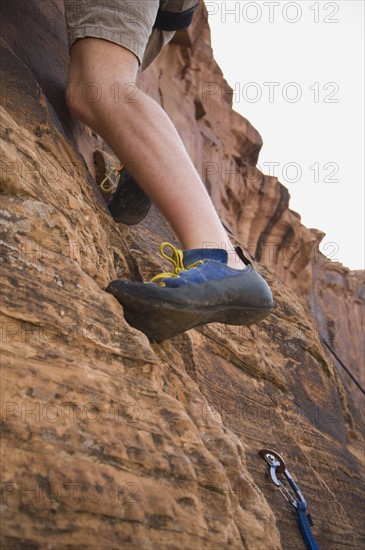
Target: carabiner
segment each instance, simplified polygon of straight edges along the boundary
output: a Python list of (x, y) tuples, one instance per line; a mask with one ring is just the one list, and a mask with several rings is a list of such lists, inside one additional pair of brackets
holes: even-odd
[[(286, 466), (284, 459), (275, 451), (268, 449), (264, 449), (258, 452), (269, 466), (271, 479), (286, 499), (296, 508), (298, 508), (298, 501), (302, 502), (306, 509), (307, 505), (305, 499), (298, 486), (290, 474)], [(293, 495), (278, 478), (276, 474), (284, 474), (284, 475), (295, 494)]]
[[(319, 550), (318, 546), (311, 528), (313, 524), (311, 517), (307, 512), (307, 504), (305, 499), (297, 484), (287, 469), (284, 459), (275, 451), (268, 449), (263, 449), (258, 452), (269, 466), (270, 477), (273, 482), (287, 501), (295, 508), (301, 532), (306, 545), (309, 550)], [(278, 479), (278, 474), (283, 474), (295, 495)]]

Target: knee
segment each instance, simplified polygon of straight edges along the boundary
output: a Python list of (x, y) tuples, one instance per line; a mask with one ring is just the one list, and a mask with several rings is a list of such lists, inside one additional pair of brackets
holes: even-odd
[(131, 92), (127, 84), (135, 81), (137, 75), (138, 61), (134, 54), (122, 47), (106, 41), (90, 38), (76, 41), (72, 49), (69, 78), (66, 95), (67, 106), (74, 117), (91, 126), (93, 120), (114, 109), (117, 102), (120, 106), (125, 104), (125, 95)]
[(89, 125), (98, 103), (101, 101), (103, 95), (100, 86), (97, 82), (93, 81), (86, 82), (81, 79), (76, 79), (68, 82), (66, 92), (66, 103), (69, 110), (73, 117)]
[(110, 115), (116, 108), (121, 109), (126, 109), (132, 103), (138, 102), (138, 94), (139, 90), (137, 86), (134, 82), (128, 82), (119, 76), (118, 80), (109, 79), (107, 80), (87, 79), (77, 79), (68, 82), (66, 93), (66, 102), (69, 110), (73, 117), (92, 127), (95, 119), (99, 119)]

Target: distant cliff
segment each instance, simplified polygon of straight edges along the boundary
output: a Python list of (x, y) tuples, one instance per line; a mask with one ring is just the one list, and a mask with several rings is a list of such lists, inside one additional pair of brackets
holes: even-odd
[(355, 371), (360, 345), (361, 307), (364, 301), (362, 275), (324, 260), (318, 254), (319, 232), (305, 228), (288, 206), (288, 191), (275, 179), (262, 175), (255, 167), (262, 140), (256, 130), (217, 94), (203, 95), (204, 81), (220, 86), (224, 79), (212, 56), (206, 13), (202, 5), (189, 32), (179, 33), (154, 66), (141, 76), (140, 85), (170, 113), (225, 223), (261, 262), (257, 266), (273, 288), (276, 309), (268, 319), (254, 327), (232, 327), (216, 324), (198, 328), (157, 346), (125, 322), (122, 308), (104, 288), (116, 276), (144, 280), (165, 266), (155, 253), (161, 240), (176, 242), (170, 228), (154, 208), (140, 227), (117, 226), (110, 217), (94, 179), (113, 156), (101, 139), (69, 116), (64, 100), (68, 58), (61, 0), (46, 5), (39, 0), (2, 3), (1, 76), (2, 80), (1, 137), (2, 299), (1, 303), (2, 419), (2, 544), (3, 548), (152, 549), (234, 549), (263, 550), (298, 549), (304, 546), (292, 509), (271, 484), (258, 450), (269, 446), (283, 455), (306, 496), (315, 523), (314, 528), (321, 550), (360, 549), (364, 543), (363, 530), (364, 422), (350, 392), (321, 343), (318, 327)]

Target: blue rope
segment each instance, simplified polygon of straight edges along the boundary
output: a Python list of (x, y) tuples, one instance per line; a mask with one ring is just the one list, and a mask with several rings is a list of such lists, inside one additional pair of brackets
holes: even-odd
[(308, 516), (306, 511), (307, 507), (306, 503), (301, 501), (297, 501), (297, 505), (296, 510), (299, 524), (302, 535), (308, 549), (311, 550), (319, 550), (319, 547), (314, 536)]

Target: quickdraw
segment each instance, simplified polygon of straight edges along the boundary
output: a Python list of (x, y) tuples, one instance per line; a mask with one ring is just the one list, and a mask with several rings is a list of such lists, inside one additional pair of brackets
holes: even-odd
[[(259, 455), (263, 458), (268, 465), (271, 479), (285, 498), (296, 510), (297, 517), (302, 535), (306, 545), (309, 550), (320, 550), (313, 533), (312, 530), (313, 523), (310, 514), (307, 513), (307, 503), (297, 484), (290, 474), (282, 457), (276, 452), (269, 449), (263, 449), (259, 451)], [(294, 495), (278, 478), (278, 474), (283, 474), (294, 493)]]

